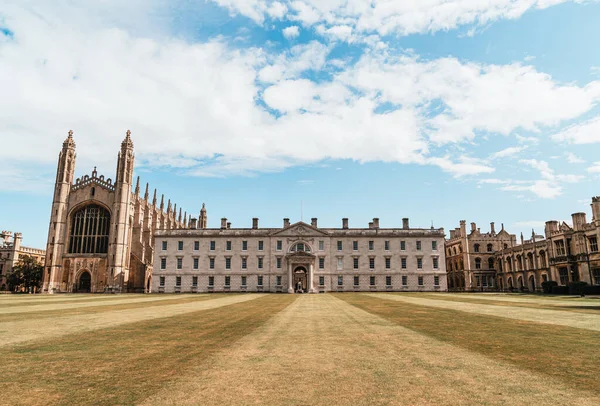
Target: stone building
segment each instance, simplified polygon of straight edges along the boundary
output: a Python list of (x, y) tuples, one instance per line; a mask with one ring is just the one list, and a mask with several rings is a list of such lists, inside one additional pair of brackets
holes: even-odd
[(168, 229), (182, 228), (187, 221), (187, 214), (182, 218), (181, 208), (177, 217), (177, 206), (172, 207), (170, 201), (165, 205), (163, 195), (158, 206), (155, 189), (151, 200), (147, 183), (144, 195), (140, 196), (139, 176), (135, 188), (132, 182), (134, 166), (133, 144), (128, 130), (118, 153), (115, 181), (98, 174), (95, 168), (90, 174), (74, 180), (76, 154), (72, 131), (70, 131), (59, 155), (55, 187), (50, 219), (46, 253), (43, 292), (102, 292), (106, 291), (143, 292), (150, 287), (152, 274), (153, 236), (156, 229)]
[(14, 233), (14, 237), (11, 231), (2, 231), (0, 235), (0, 291), (4, 291), (8, 289), (6, 277), (7, 275), (17, 263), (22, 256), (32, 256), (38, 263), (43, 264), (45, 255), (45, 250), (28, 247), (21, 245), (22, 241), (22, 234), (17, 232)]
[(513, 246), (516, 242), (516, 236), (507, 232), (503, 224), (500, 232), (496, 233), (494, 222), (490, 223), (490, 232), (482, 233), (475, 223), (471, 223), (471, 231), (467, 233), (465, 220), (460, 220), (460, 227), (450, 231), (450, 237), (445, 243), (446, 267), (448, 274), (448, 290), (453, 291), (492, 291), (497, 289), (496, 276), (497, 271), (495, 253), (500, 250)]
[(205, 222), (198, 227), (194, 218), (187, 229), (157, 230), (155, 234), (154, 267), (151, 292), (279, 292), (393, 291), (447, 291), (443, 248), (444, 240), (444, 229), (410, 229), (408, 219), (403, 219), (403, 228), (380, 228), (377, 217), (367, 228), (349, 228), (348, 219), (343, 219), (341, 228), (319, 228), (316, 217), (308, 224), (301, 221), (293, 224), (286, 217), (281, 228), (260, 228), (257, 217), (253, 219), (251, 228), (233, 228), (223, 217), (220, 228), (208, 229)]

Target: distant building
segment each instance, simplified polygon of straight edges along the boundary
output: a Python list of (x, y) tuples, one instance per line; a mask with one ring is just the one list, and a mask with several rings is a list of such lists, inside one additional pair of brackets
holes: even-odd
[(534, 292), (538, 292), (542, 290), (542, 283), (551, 279), (548, 260), (547, 249), (547, 242), (544, 236), (538, 235), (532, 230), (532, 234), (531, 239), (525, 241), (522, 233), (519, 245), (512, 245), (496, 252), (495, 257), (498, 271), (497, 275), (498, 289), (511, 291), (514, 290)]
[(11, 231), (2, 231), (0, 235), (0, 290), (4, 291), (8, 289), (6, 277), (7, 275), (19, 261), (19, 259), (25, 256), (32, 256), (38, 263), (43, 264), (45, 255), (45, 251), (41, 249), (32, 248), (21, 245), (22, 239), (22, 234), (17, 232), (14, 233), (14, 239)]
[(157, 206), (156, 189), (151, 200), (147, 183), (144, 196), (140, 196), (139, 176), (134, 190), (132, 179), (134, 166), (133, 144), (128, 130), (118, 155), (115, 181), (97, 174), (95, 167), (91, 174), (75, 180), (75, 143), (71, 130), (59, 155), (54, 195), (51, 212), (46, 253), (43, 292), (101, 292), (108, 291), (131, 292), (143, 292), (150, 287), (152, 275), (153, 237), (155, 230), (159, 228), (165, 229), (182, 228), (187, 221), (187, 214), (182, 217), (181, 208), (177, 216), (177, 206), (172, 207), (170, 200), (165, 208), (164, 195)]
[(309, 225), (301, 221), (291, 225), (286, 217), (281, 228), (259, 228), (257, 217), (253, 219), (251, 228), (233, 228), (223, 217), (220, 228), (209, 229), (204, 225), (196, 226), (196, 220), (192, 219), (191, 226), (186, 229), (156, 230), (155, 237), (152, 292), (276, 292), (419, 291), (446, 291), (443, 229), (410, 229), (408, 219), (404, 219), (402, 228), (380, 228), (379, 219), (375, 218), (368, 228), (349, 228), (347, 219), (343, 219), (341, 228), (320, 228), (315, 217)]

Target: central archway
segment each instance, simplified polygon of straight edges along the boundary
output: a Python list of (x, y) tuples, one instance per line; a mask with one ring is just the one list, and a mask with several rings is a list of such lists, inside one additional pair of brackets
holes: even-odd
[(89, 293), (91, 290), (91, 276), (89, 272), (85, 271), (83, 272), (82, 272), (79, 278), (77, 287), (77, 291), (81, 293)]
[(294, 280), (294, 292), (299, 293), (303, 293), (307, 292), (307, 276), (308, 272), (304, 266), (297, 266), (294, 270), (293, 274)]

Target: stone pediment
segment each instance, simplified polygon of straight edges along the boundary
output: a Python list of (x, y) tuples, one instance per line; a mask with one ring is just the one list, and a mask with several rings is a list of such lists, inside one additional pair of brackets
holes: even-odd
[(565, 222), (563, 222), (560, 227), (560, 231), (563, 232), (567, 232), (572, 231), (572, 228)]
[(326, 236), (329, 234), (321, 230), (310, 225), (300, 221), (282, 229), (275, 232), (270, 235), (274, 236), (278, 236), (301, 237), (303, 238), (308, 237)]

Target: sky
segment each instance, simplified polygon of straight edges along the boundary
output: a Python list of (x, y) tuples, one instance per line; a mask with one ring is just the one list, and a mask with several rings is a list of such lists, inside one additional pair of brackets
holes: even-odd
[(23, 232), (24, 245), (43, 248), (46, 243), (58, 154), (69, 130), (73, 130), (77, 148), (76, 178), (97, 171), (114, 179), (117, 153), (127, 130), (131, 130), (136, 156), (135, 175), (177, 205), (196, 217), (205, 202), (209, 227), (218, 227), (223, 216), (235, 227), (250, 227), (253, 216), (260, 218), (261, 227), (281, 227), (284, 216), (293, 222), (317, 217), (322, 227), (341, 227), (341, 219), (348, 216), (351, 227), (364, 227), (377, 216), (382, 227), (400, 227), (405, 216), (413, 227), (445, 227), (447, 235), (463, 219), (489, 231), (489, 222), (502, 223), (510, 233), (541, 234), (546, 220), (570, 221), (571, 212), (590, 212), (591, 196), (600, 195), (600, 51), (600, 1), (596, 0), (155, 0), (103, 1), (59, 0), (3, 0), (0, 4), (0, 224), (0, 229)]

